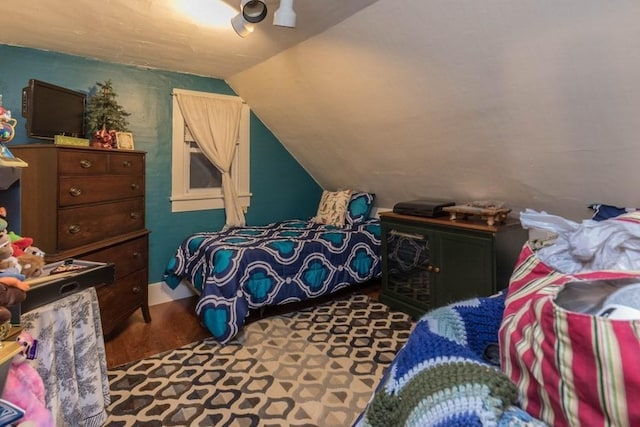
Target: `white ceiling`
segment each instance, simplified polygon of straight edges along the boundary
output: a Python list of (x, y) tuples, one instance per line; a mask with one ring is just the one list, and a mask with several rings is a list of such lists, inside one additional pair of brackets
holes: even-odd
[[(205, 19), (210, 17), (220, 18), (226, 12), (213, 9), (218, 0), (23, 0), (9, 8), (3, 8), (0, 43), (48, 50), (121, 63), (184, 72), (223, 79), (252, 66), (338, 23), (378, 0), (294, 0), (294, 9), (297, 14), (297, 28), (272, 26), (274, 11), (278, 8), (279, 0), (264, 0), (268, 10), (268, 16), (263, 22), (256, 24), (254, 33), (244, 39), (235, 34), (227, 19), (223, 19), (224, 27), (218, 27), (192, 19), (185, 11), (194, 11), (197, 17)], [(238, 13), (240, 0), (222, 0)]]
[(597, 202), (640, 207), (636, 172), (640, 158), (640, 84), (640, 2), (621, 0), (457, 0), (294, 0), (299, 23), (295, 31), (262, 22), (250, 37), (240, 39), (230, 29), (212, 30), (186, 21), (168, 6), (177, 1), (71, 0), (26, 0), (4, 10), (0, 42), (63, 52), (107, 60), (224, 78), (319, 183), (326, 189), (351, 188), (376, 192), (378, 206), (391, 207), (398, 201), (420, 198), (451, 198), (460, 203), (484, 199), (503, 200), (516, 211), (528, 207), (578, 219), (588, 216), (587, 204)]

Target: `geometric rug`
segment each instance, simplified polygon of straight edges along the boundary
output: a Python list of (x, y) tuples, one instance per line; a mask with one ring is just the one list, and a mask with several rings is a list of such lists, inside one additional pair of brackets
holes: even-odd
[(405, 342), (414, 324), (408, 314), (389, 311), (388, 307), (363, 295), (356, 294), (295, 312), (264, 318), (246, 325), (236, 338), (223, 346), (211, 338), (108, 370), (111, 396), (107, 426), (349, 426), (365, 408), (385, 369)]

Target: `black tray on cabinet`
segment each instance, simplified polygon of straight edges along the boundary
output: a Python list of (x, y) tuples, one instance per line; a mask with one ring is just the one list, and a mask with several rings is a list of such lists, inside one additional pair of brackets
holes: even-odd
[[(22, 303), (8, 308), (12, 311), (12, 324), (20, 324), (20, 315), (36, 308), (58, 300), (91, 287), (96, 287), (113, 283), (115, 279), (115, 269), (113, 263), (103, 263), (71, 259), (44, 265), (44, 275), (24, 281), (30, 286), (25, 299)], [(61, 267), (78, 268), (55, 274), (56, 269)]]

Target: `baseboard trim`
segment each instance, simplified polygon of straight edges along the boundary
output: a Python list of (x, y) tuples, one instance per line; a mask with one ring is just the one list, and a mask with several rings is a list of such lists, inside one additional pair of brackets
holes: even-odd
[(177, 286), (175, 290), (171, 289), (165, 282), (157, 282), (155, 283), (149, 284), (148, 295), (148, 300), (149, 306), (151, 306), (173, 301), (194, 296), (193, 290), (186, 285), (181, 283)]

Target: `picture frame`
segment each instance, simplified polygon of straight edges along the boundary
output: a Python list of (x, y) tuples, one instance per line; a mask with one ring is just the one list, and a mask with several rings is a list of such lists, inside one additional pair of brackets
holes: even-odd
[(130, 132), (116, 132), (116, 147), (119, 149), (130, 150), (134, 150), (134, 143), (133, 134)]

